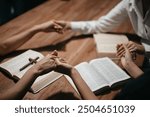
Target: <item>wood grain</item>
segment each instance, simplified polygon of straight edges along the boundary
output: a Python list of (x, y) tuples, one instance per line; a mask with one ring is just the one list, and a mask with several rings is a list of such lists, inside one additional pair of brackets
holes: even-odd
[[(34, 25), (47, 21), (55, 19), (58, 20), (76, 21), (85, 20), (91, 20), (96, 19), (105, 14), (109, 12), (120, 0), (48, 0), (48, 1), (18, 17), (5, 24), (0, 27), (0, 41), (17, 34), (25, 30), (26, 30)], [(8, 56), (4, 57), (4, 61), (18, 55), (28, 49), (34, 49), (44, 54), (45, 55), (50, 52), (56, 49), (58, 50), (60, 56), (66, 59), (70, 64), (75, 65), (83, 61), (88, 61), (92, 59), (97, 57), (96, 54), (95, 45), (91, 35), (87, 36), (82, 35), (69, 31), (62, 35), (54, 33), (39, 33), (34, 36), (31, 40), (26, 43), (16, 51)], [(62, 77), (51, 85), (45, 88), (37, 94), (33, 94), (28, 92), (24, 98), (25, 99), (80, 99), (80, 97), (75, 91), (66, 79)], [(0, 92), (4, 91), (13, 86), (14, 84), (13, 82), (1, 73), (0, 74)], [(130, 20), (126, 20), (122, 25), (112, 32), (122, 33), (126, 32), (133, 33), (133, 30), (129, 21)], [(115, 91), (106, 94), (98, 96), (100, 100), (101, 99), (112, 99), (116, 93)]]

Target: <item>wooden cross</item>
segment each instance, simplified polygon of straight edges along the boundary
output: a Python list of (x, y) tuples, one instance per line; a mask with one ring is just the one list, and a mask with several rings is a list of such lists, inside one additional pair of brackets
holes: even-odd
[(21, 68), (20, 69), (21, 72), (23, 70), (34, 63), (36, 63), (39, 58), (39, 57), (34, 58), (36, 59), (29, 58), (29, 63), (28, 63)]

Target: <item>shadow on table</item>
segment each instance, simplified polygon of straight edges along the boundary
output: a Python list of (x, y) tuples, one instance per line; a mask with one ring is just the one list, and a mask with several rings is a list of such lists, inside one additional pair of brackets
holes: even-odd
[(72, 93), (61, 92), (57, 93), (47, 98), (47, 100), (80, 100), (78, 98), (73, 95), (73, 93)]
[(86, 39), (92, 37), (92, 35), (76, 35), (78, 36), (73, 36), (67, 39), (65, 39), (65, 40), (54, 45), (43, 46), (41, 47), (35, 48), (31, 48), (25, 49), (17, 50), (5, 56), (0, 58), (0, 62), (1, 61), (6, 58), (9, 58), (14, 57), (24, 52), (29, 49), (31, 49), (39, 52), (46, 51), (51, 51), (56, 50), (60, 51), (64, 51), (67, 49), (65, 49), (67, 44), (73, 40), (77, 40)]

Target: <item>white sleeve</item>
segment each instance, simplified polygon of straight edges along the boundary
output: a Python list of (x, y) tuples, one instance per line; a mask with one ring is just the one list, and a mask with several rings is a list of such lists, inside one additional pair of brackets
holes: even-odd
[(126, 6), (127, 4), (126, 0), (121, 1), (117, 6), (116, 6), (105, 16), (100, 17), (98, 20), (92, 21), (83, 21), (71, 22), (71, 26), (72, 30), (77, 31), (79, 31), (85, 34), (92, 33), (106, 32), (110, 31), (114, 28), (116, 27), (124, 21), (124, 20), (128, 15), (126, 10)]
[(145, 51), (145, 56), (149, 58), (150, 58), (150, 44), (146, 43), (142, 43), (143, 47), (144, 45)]
[(142, 43), (142, 44), (144, 47), (146, 52), (150, 52), (150, 45), (146, 43)]

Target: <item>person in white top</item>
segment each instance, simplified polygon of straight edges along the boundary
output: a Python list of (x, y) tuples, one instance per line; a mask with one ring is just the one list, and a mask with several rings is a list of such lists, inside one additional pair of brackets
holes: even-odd
[[(100, 17), (98, 20), (92, 21), (71, 21), (73, 22), (65, 21), (57, 21), (55, 22), (64, 27), (64, 29), (70, 29), (74, 31), (79, 31), (83, 33), (84, 34), (94, 33), (109, 32), (120, 24), (128, 17), (129, 17), (132, 24), (133, 28), (137, 35), (141, 37), (142, 44), (143, 46), (136, 44), (133, 42), (129, 42), (127, 45), (127, 46), (131, 51), (133, 50), (139, 52), (150, 52), (150, 0), (122, 0), (119, 4), (112, 9), (109, 13), (104, 16)], [(121, 51), (123, 47), (121, 46), (117, 49), (121, 52), (123, 51)]]

